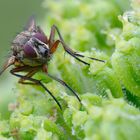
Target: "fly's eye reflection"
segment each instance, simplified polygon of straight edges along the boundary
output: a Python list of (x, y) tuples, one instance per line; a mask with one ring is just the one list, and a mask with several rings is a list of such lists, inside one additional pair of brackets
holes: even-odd
[[(39, 26), (36, 26), (34, 18), (31, 18), (28, 25), (24, 31), (17, 35), (13, 43), (16, 45), (11, 47), (12, 53), (10, 53), (14, 55), (11, 55), (5, 63), (5, 64), (0, 72), (0, 76), (9, 66), (14, 65), (15, 67), (10, 70), (10, 73), (20, 78), (18, 82), (22, 84), (34, 84), (40, 86), (52, 97), (59, 107), (61, 109), (62, 109), (61, 105), (54, 95), (51, 92), (41, 81), (34, 78), (33, 79), (34, 74), (41, 70), (44, 73), (49, 77), (58, 82), (67, 88), (75, 95), (79, 102), (81, 102), (81, 100), (77, 93), (65, 82), (62, 80), (56, 77), (51, 75), (48, 71), (47, 66), (48, 66), (48, 62), (53, 54), (54, 54), (56, 50), (59, 45), (60, 44), (67, 53), (76, 59), (80, 62), (86, 65), (91, 65), (80, 58), (82, 58), (86, 57), (72, 50), (65, 42), (57, 26), (53, 25), (50, 32), (49, 39), (44, 33)], [(87, 57), (87, 58), (101, 62), (105, 62), (104, 61), (96, 58), (91, 57)], [(55, 33), (57, 33), (59, 39), (55, 39)], [(24, 75), (19, 74), (19, 72), (26, 72), (26, 74)], [(19, 65), (17, 67), (17, 61)], [(30, 81), (32, 83), (30, 83), (26, 81)]]

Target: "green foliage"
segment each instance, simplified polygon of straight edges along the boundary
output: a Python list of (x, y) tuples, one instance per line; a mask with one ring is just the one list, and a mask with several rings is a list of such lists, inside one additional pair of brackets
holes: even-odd
[(121, 35), (117, 38), (116, 43), (116, 47), (115, 51), (112, 56), (112, 64), (116, 73), (119, 77), (122, 83), (129, 91), (138, 96), (140, 96), (140, 67), (139, 63), (140, 55), (140, 45), (139, 47), (140, 41), (140, 33), (139, 26), (140, 20), (135, 17), (139, 15), (137, 15), (137, 11), (132, 11), (126, 13), (121, 17), (120, 18), (123, 23), (123, 30)]
[(90, 140), (99, 140), (140, 140), (140, 110), (140, 66), (139, 62), (140, 52), (140, 16), (139, 12), (140, 4), (137, 0), (132, 0), (132, 11), (126, 12), (118, 18), (124, 11), (125, 7), (128, 3), (127, 1), (109, 0), (90, 0), (84, 1), (80, 2), (76, 1), (63, 1), (63, 3), (56, 1), (47, 1), (42, 4), (48, 8), (47, 21), (48, 25), (47, 32), (49, 32), (50, 27), (52, 24), (56, 24), (62, 32), (65, 40), (74, 50), (81, 51), (85, 56), (89, 56), (105, 60), (105, 63), (91, 60), (84, 58), (84, 60), (91, 64), (89, 66), (85, 66), (70, 56), (64, 54), (63, 48), (59, 48), (50, 62), (48, 66), (48, 72), (64, 80), (77, 92), (81, 99), (81, 103), (79, 103), (75, 96), (73, 96), (71, 92), (55, 81), (48, 78), (45, 74), (39, 73), (34, 78), (41, 79), (48, 88), (51, 91), (61, 104), (63, 109), (61, 111), (54, 101), (41, 87), (24, 85), (17, 85), (18, 93), (16, 104), (13, 104), (13, 110), (9, 119), (0, 121), (0, 139), (5, 140), (16, 140), (20, 139), (27, 140)]

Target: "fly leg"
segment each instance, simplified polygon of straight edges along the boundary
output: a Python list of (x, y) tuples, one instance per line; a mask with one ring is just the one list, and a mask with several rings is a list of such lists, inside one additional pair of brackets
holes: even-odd
[(56, 77), (49, 74), (47, 74), (49, 77), (58, 82), (62, 85), (67, 88), (75, 95), (79, 102), (81, 102), (81, 100), (77, 94), (67, 83), (60, 79)]
[(15, 63), (15, 57), (13, 56), (11, 56), (5, 63), (3, 67), (0, 71), (0, 76), (7, 68)]
[[(35, 68), (32, 69), (34, 70), (31, 70), (24, 76), (30, 78), (39, 70)], [(32, 82), (25, 82), (26, 79), (20, 78), (18, 82), (19, 83), (24, 84), (37, 85), (36, 83)], [(17, 71), (16, 70), (16, 72), (17, 72)]]
[[(62, 37), (60, 32), (58, 28), (56, 27), (58, 26), (53, 25), (51, 28), (51, 33), (49, 38), (49, 42), (51, 53), (53, 53), (57, 48), (59, 43), (61, 43), (65, 51), (79, 61), (85, 64), (86, 65), (90, 65), (90, 64), (80, 59), (79, 57), (85, 57), (85, 56), (78, 53), (74, 51), (70, 48), (69, 47), (64, 41), (63, 37)], [(98, 61), (102, 62), (106, 62), (104, 60), (96, 59), (98, 58), (87, 57), (87, 58)], [(55, 32), (56, 31), (59, 37), (59, 40), (58, 40), (54, 42)]]
[[(80, 59), (76, 56), (74, 51), (71, 49), (65, 44), (63, 39), (59, 31), (56, 30), (58, 30), (58, 29), (55, 25), (51, 27), (51, 33), (49, 39), (50, 52), (53, 53), (55, 52), (59, 44), (60, 43), (61, 43), (65, 51), (79, 61), (87, 65), (88, 65), (90, 64)], [(60, 39), (61, 40), (56, 40), (54, 43), (55, 31), (57, 31)]]
[(60, 79), (56, 77), (51, 75), (47, 72), (47, 69), (44, 65), (43, 70), (43, 72), (47, 74), (48, 76), (49, 77), (54, 80), (58, 82), (62, 85), (67, 88), (75, 95), (79, 102), (81, 102), (81, 100), (77, 94), (67, 83)]
[[(36, 83), (32, 82), (25, 82), (26, 79), (20, 78), (18, 82), (18, 83), (23, 84), (36, 85), (38, 85)], [(33, 70), (29, 72), (25, 75), (25, 77), (29, 77), (29, 78), (33, 76), (37, 71), (38, 70)]]
[[(32, 77), (39, 69), (39, 67), (32, 67), (26, 66), (22, 66), (20, 67), (14, 68), (14, 72), (17, 73), (18, 72), (22, 72), (27, 71), (28, 73), (24, 76), (27, 77)], [(36, 83), (26, 82), (25, 83), (25, 79), (21, 78), (20, 78), (18, 82), (18, 83), (25, 84), (33, 84), (33, 85)]]
[[(24, 83), (25, 80), (31, 81), (32, 83), (36, 83), (35, 84), (40, 86), (44, 89), (46, 90), (44, 91), (47, 91), (49, 95), (53, 98), (61, 110), (62, 110), (62, 108), (59, 102), (58, 101), (48, 89), (49, 88), (45, 87), (45, 85), (39, 80), (29, 77), (30, 75), (31, 77), (31, 73), (26, 74), (29, 76), (24, 75), (26, 76), (24, 76), (16, 73), (22, 71), (23, 71), (23, 68), (21, 67), (18, 68), (15, 68), (10, 71), (11, 74), (16, 76), (22, 79), (21, 81), (23, 81), (20, 83)], [(27, 66), (24, 70), (26, 70), (27, 69), (28, 71), (28, 67)]]

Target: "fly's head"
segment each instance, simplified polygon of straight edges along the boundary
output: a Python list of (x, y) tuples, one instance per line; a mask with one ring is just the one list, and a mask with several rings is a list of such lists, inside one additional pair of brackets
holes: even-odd
[(50, 60), (51, 56), (50, 50), (49, 48), (48, 39), (44, 32), (43, 32), (39, 26), (36, 26), (34, 19), (30, 19), (30, 20), (27, 27), (26, 25), (25, 31), (22, 32), (18, 34), (12, 43), (12, 47), (13, 56), (20, 62), (25, 65), (34, 66), (41, 65), (46, 63)]

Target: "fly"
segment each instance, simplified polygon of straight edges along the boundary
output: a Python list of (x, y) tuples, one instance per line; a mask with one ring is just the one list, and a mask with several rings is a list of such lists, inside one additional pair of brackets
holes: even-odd
[[(78, 54), (80, 53), (74, 51), (67, 45), (62, 37), (60, 32), (57, 26), (56, 25), (52, 25), (49, 37), (48, 38), (40, 27), (36, 25), (34, 18), (31, 18), (29, 22), (28, 21), (28, 26), (26, 26), (25, 30), (18, 34), (15, 38), (12, 43), (11, 50), (11, 55), (5, 63), (1, 71), (0, 72), (0, 76), (9, 66), (13, 65), (15, 67), (10, 70), (11, 74), (16, 76), (20, 78), (18, 82), (22, 84), (40, 85), (39, 86), (46, 90), (55, 101), (59, 107), (61, 109), (62, 109), (61, 105), (59, 102), (44, 84), (39, 80), (33, 78), (33, 75), (37, 73), (37, 72), (41, 70), (43, 72), (49, 77), (63, 85), (63, 86), (67, 88), (75, 95), (79, 102), (81, 102), (81, 100), (77, 94), (67, 83), (60, 79), (48, 73), (47, 66), (48, 66), (48, 62), (51, 58), (55, 52), (60, 43), (61, 44), (64, 50), (70, 55), (79, 61), (86, 65), (91, 65), (80, 58), (86, 57), (84, 55)], [(105, 61), (96, 58), (88, 57), (90, 59), (102, 62), (104, 62)], [(57, 33), (59, 38), (55, 41), (55, 34)], [(20, 75), (19, 72), (26, 72), (26, 74), (24, 75)]]

